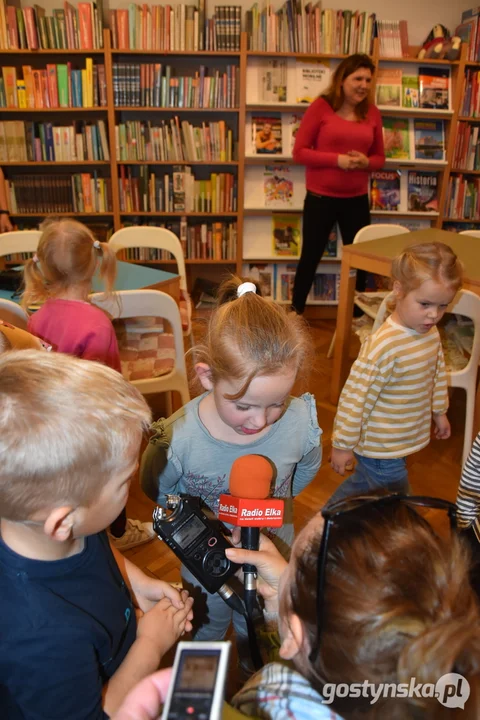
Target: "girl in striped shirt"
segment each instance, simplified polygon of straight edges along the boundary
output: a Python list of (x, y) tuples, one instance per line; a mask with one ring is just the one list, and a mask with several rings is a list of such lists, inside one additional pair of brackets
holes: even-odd
[(368, 492), (380, 488), (401, 492), (409, 492), (406, 457), (428, 445), (430, 440), (432, 415), (437, 439), (450, 438), (450, 425), (447, 418), (448, 396), (444, 358), (437, 326), (462, 283), (462, 265), (450, 247), (442, 243), (434, 242), (409, 246), (392, 263), (394, 310), (379, 329), (364, 342), (341, 394), (334, 425), (331, 461), (332, 468), (342, 475), (355, 458), (356, 470), (335, 492), (331, 501), (355, 494)]

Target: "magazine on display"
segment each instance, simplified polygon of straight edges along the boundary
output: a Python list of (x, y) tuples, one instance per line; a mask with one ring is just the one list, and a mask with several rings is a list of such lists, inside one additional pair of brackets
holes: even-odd
[(398, 159), (409, 159), (410, 155), (409, 128), (409, 122), (408, 118), (399, 118), (385, 117), (382, 119), (383, 127), (385, 154), (387, 158)]
[(390, 211), (398, 211), (400, 203), (400, 171), (373, 171), (370, 177), (370, 204), (371, 210)]
[(266, 299), (275, 300), (275, 276), (276, 266), (273, 264), (253, 263), (251, 264), (244, 265), (243, 272), (244, 275), (256, 283), (260, 288), (263, 297)]
[(419, 81), (420, 107), (441, 110), (448, 110), (450, 105), (449, 99), (450, 79), (450, 72), (448, 68), (440, 67), (419, 67)]
[(272, 114), (268, 116), (252, 115), (252, 150), (254, 154), (268, 154), (273, 155), (278, 154), (282, 154), (282, 124), (280, 114)]
[(414, 171), (408, 171), (408, 210), (418, 212), (438, 212), (438, 177), (437, 173)]
[(277, 271), (278, 273), (278, 284), (276, 296), (276, 301), (290, 302), (292, 301), (293, 293), (293, 288), (297, 265), (295, 264), (286, 264), (288, 265), (279, 266)]
[(377, 105), (389, 107), (400, 107), (402, 104), (402, 70), (387, 68), (379, 68), (377, 71), (376, 100)]
[(268, 59), (263, 62), (260, 70), (259, 85), (259, 97), (261, 101), (276, 103), (286, 102), (287, 98), (287, 61), (284, 59)]
[(283, 209), (287, 209), (293, 207), (293, 199), (294, 187), (289, 166), (265, 166), (264, 173), (264, 203), (265, 207)]
[(303, 113), (298, 114), (293, 114), (286, 116), (286, 128), (285, 151), (286, 155), (293, 155), (293, 150), (297, 133), (303, 118)]
[(299, 256), (300, 251), (301, 231), (301, 215), (297, 214), (285, 214), (272, 214), (272, 221), (273, 255), (280, 256)]
[(415, 159), (441, 160), (445, 160), (445, 137), (444, 124), (443, 120), (432, 120), (414, 119), (414, 126), (415, 150)]
[(331, 75), (330, 64), (329, 60), (312, 60), (296, 59), (296, 102), (310, 104), (322, 94), (327, 88), (329, 84)]
[(419, 80), (418, 76), (402, 75), (402, 106), (405, 108), (419, 108)]

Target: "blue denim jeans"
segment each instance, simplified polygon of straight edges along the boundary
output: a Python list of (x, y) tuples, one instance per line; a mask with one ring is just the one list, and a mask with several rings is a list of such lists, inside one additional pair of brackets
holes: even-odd
[(356, 466), (353, 474), (346, 479), (328, 500), (327, 505), (331, 504), (350, 496), (374, 492), (379, 489), (408, 494), (410, 490), (405, 458), (380, 459), (361, 456), (355, 453)]

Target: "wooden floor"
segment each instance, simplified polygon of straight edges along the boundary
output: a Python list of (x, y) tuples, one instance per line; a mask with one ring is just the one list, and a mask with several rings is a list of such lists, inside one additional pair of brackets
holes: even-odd
[[(333, 360), (328, 360), (326, 356), (335, 325), (333, 320), (311, 321), (310, 326), (316, 350), (316, 364), (305, 387), (296, 389), (298, 393), (307, 390), (315, 395), (317, 404), (319, 424), (323, 431), (323, 458), (322, 465), (315, 479), (295, 500), (295, 524), (297, 531), (317, 512), (340, 483), (342, 479), (330, 467), (328, 461), (332, 428), (336, 408), (329, 402), (329, 391)], [(429, 446), (422, 451), (408, 458), (409, 478), (414, 493), (437, 496), (451, 500), (455, 499), (460, 473), (464, 426), (465, 398), (462, 390), (455, 390), (452, 396), (449, 416), (452, 427), (452, 437), (446, 441), (432, 440)], [(127, 556), (148, 574), (169, 581), (179, 581), (179, 563), (171, 551), (158, 539), (127, 552)], [(133, 483), (127, 510), (129, 517), (151, 520), (153, 505), (143, 494), (137, 483)], [(430, 520), (440, 529), (445, 518), (432, 514)], [(355, 338), (352, 343), (352, 360), (358, 351), (358, 343)], [(197, 333), (202, 331), (197, 326)]]

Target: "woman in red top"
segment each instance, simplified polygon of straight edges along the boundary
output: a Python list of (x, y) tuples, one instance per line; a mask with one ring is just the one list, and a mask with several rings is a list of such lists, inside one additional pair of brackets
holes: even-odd
[(307, 296), (334, 224), (338, 221), (344, 245), (352, 243), (357, 231), (370, 223), (368, 184), (370, 171), (382, 169), (385, 161), (380, 111), (368, 100), (375, 65), (366, 54), (354, 54), (343, 60), (336, 69), (328, 91), (311, 104), (305, 114), (297, 134), (293, 154), (295, 162), (306, 165), (306, 194), (303, 219), (303, 244), (294, 284), (292, 306), (299, 313), (303, 313)]

